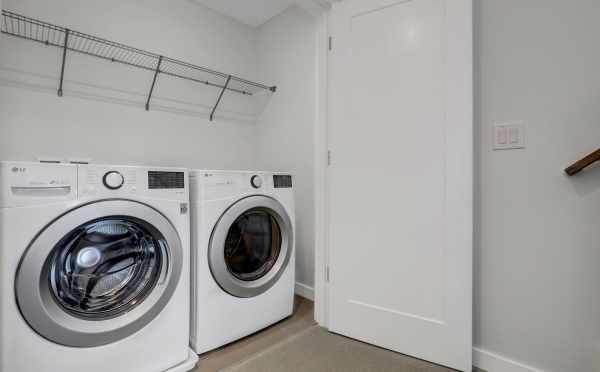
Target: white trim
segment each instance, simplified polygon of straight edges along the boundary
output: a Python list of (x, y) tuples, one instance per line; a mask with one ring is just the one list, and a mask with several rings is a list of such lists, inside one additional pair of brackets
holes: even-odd
[(309, 300), (314, 301), (314, 288), (309, 286), (302, 283), (296, 282), (295, 285), (295, 294), (301, 297), (305, 298)]
[(530, 366), (529, 366), (492, 352), (478, 348), (473, 348), (473, 365), (488, 372), (547, 372)]
[(317, 69), (317, 90), (316, 94), (317, 116), (315, 121), (314, 136), (315, 141), (314, 154), (315, 169), (314, 173), (315, 205), (315, 269), (314, 278), (315, 284), (314, 291), (314, 318), (319, 325), (326, 328), (328, 324), (327, 319), (327, 285), (325, 277), (325, 272), (328, 262), (327, 229), (325, 225), (327, 220), (326, 193), (327, 152), (327, 125), (328, 113), (327, 109), (328, 95), (328, 44), (329, 28), (328, 24), (329, 14), (329, 9), (323, 9), (321, 15), (317, 17), (317, 29), (315, 35), (317, 39), (315, 65)]

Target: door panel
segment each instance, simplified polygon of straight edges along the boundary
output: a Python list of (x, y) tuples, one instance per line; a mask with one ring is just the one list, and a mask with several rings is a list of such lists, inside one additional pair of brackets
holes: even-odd
[(293, 253), (293, 229), (291, 220), (282, 204), (271, 197), (256, 195), (241, 199), (227, 209), (214, 226), (209, 243), (208, 261), (212, 276), (220, 287), (229, 294), (238, 297), (254, 297), (263, 293), (273, 286), (284, 272)]
[(169, 302), (180, 280), (183, 263), (183, 249), (177, 231), (164, 215), (148, 205), (128, 200), (104, 200), (80, 206), (62, 215), (43, 229), (31, 243), (21, 260), (16, 276), (15, 293), (19, 310), (31, 328), (41, 336), (57, 344), (75, 347), (96, 347), (119, 341), (138, 331), (154, 320)]
[(333, 161), (328, 171), (330, 232), (330, 330), (381, 346), (463, 370), (469, 370), (471, 361), (472, 144), (471, 49), (471, 3), (466, 0), (422, 0), (396, 1), (348, 0), (336, 4), (332, 13), (333, 49), (330, 62), (330, 114), (329, 141)]

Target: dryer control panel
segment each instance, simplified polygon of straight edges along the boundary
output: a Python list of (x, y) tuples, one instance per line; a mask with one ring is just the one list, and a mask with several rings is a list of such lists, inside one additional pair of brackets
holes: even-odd
[(148, 168), (121, 166), (79, 165), (79, 191), (80, 197), (87, 198), (119, 197), (123, 198), (132, 197), (149, 197), (159, 199), (186, 201), (189, 195), (188, 186), (188, 175), (186, 169), (156, 168)]
[(216, 200), (234, 197), (241, 197), (245, 195), (252, 195), (257, 194), (280, 197), (288, 194), (293, 196), (292, 183), (292, 175), (284, 173), (241, 171), (222, 171), (199, 170), (191, 172), (191, 199), (195, 201), (200, 200)]

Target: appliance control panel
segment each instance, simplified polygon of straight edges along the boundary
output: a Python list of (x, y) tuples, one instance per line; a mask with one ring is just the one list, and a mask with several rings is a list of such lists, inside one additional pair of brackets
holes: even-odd
[(77, 166), (66, 164), (47, 164), (28, 162), (0, 162), (0, 178), (2, 185), (0, 192), (0, 207), (14, 207), (72, 200), (77, 197)]
[(182, 169), (130, 167), (123, 166), (79, 165), (79, 191), (80, 197), (89, 198), (116, 197), (147, 197), (172, 200), (179, 200), (186, 201), (189, 195), (187, 170)]
[(260, 194), (265, 195), (279, 195), (291, 192), (292, 184), (292, 176), (284, 173), (232, 171), (193, 171), (191, 174), (192, 192), (192, 200), (215, 200), (244, 195)]

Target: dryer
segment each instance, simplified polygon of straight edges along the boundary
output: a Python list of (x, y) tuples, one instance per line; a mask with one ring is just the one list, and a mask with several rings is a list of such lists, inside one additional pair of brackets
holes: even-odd
[(189, 329), (188, 317), (189, 299), (189, 193), (187, 171), (181, 169), (2, 162), (0, 167), (0, 289), (0, 370), (20, 372), (103, 372), (109, 370), (128, 372), (183, 372), (193, 368), (198, 358), (188, 347)]
[(190, 190), (192, 225), (192, 313), (191, 344), (193, 349), (200, 354), (239, 339), (264, 328), (291, 315), (293, 310), (295, 277), (294, 219), (294, 198), (291, 175), (267, 172), (238, 172), (197, 170), (190, 173)]

